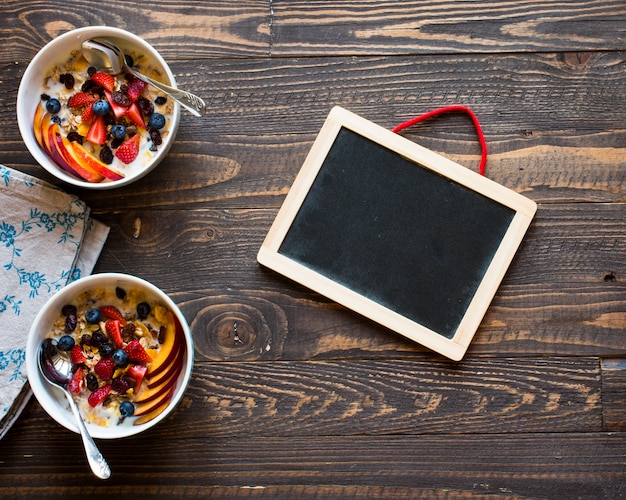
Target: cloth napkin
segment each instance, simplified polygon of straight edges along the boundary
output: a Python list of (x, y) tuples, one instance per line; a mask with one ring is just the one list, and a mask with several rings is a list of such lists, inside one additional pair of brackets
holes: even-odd
[(10, 168), (0, 165), (0, 439), (4, 436), (19, 415), (30, 398), (31, 392), (27, 382), (25, 359), (26, 338), (33, 320), (44, 303), (56, 292), (68, 283), (91, 273), (108, 235), (110, 228), (90, 217), (90, 210), (81, 200), (41, 180)]

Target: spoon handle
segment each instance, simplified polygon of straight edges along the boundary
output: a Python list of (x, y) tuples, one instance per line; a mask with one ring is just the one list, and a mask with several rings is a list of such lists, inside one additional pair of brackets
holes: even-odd
[(110, 477), (111, 473), (110, 467), (103, 456), (100, 452), (88, 431), (76, 404), (71, 395), (68, 391), (64, 391), (70, 407), (73, 413), (82, 438), (88, 462), (94, 474), (101, 479), (106, 479)]
[(206, 106), (204, 101), (200, 97), (185, 91), (171, 87), (153, 79), (136, 71), (129, 67), (126, 68), (137, 78), (157, 88), (178, 102), (182, 106), (196, 116), (201, 116), (206, 113)]

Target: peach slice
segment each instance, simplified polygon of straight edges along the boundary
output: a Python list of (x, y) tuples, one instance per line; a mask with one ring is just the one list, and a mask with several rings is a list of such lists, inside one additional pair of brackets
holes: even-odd
[(74, 159), (82, 165), (87, 166), (92, 170), (104, 177), (110, 180), (119, 180), (125, 177), (124, 174), (109, 166), (99, 160), (88, 151), (78, 142), (70, 142), (71, 148), (70, 154), (74, 157)]
[(51, 141), (63, 159), (78, 176), (90, 182), (101, 182), (104, 178), (101, 174), (94, 170), (88, 165), (80, 162), (72, 155), (72, 146), (74, 143), (70, 142), (61, 132), (58, 124), (54, 123), (49, 129), (49, 133), (52, 134)]
[(42, 119), (46, 112), (45, 107), (42, 101), (39, 101), (38, 105), (35, 112), (33, 122), (33, 130), (35, 138), (42, 149), (44, 145), (42, 133)]
[(175, 388), (174, 386), (170, 391), (163, 399), (159, 401), (160, 405), (151, 405), (150, 407), (140, 408), (139, 409), (140, 414), (135, 413), (135, 415), (139, 417), (135, 420), (134, 425), (139, 425), (143, 424), (152, 420), (162, 413), (168, 406), (174, 394)]
[(178, 354), (181, 349), (181, 341), (184, 345), (184, 338), (182, 333), (182, 329), (178, 327), (178, 323), (172, 313), (168, 310), (169, 320), (166, 325), (166, 330), (164, 336), (164, 340), (157, 355), (150, 365), (146, 376), (150, 378), (154, 377), (170, 366), (172, 362)]
[(182, 370), (183, 364), (181, 359), (181, 362), (175, 364), (174, 368), (170, 371), (168, 371), (169, 375), (157, 385), (149, 386), (141, 390), (135, 398), (134, 403), (145, 403), (158, 398), (164, 393), (168, 391), (171, 387), (177, 383), (179, 374)]
[(44, 116), (42, 120), (42, 133), (43, 149), (52, 160), (56, 164), (62, 169), (75, 176), (80, 177), (78, 173), (66, 160), (66, 158), (62, 152), (58, 149), (56, 141), (56, 129), (58, 128), (58, 124), (50, 122), (49, 117)]
[(184, 363), (184, 352), (181, 348), (176, 352), (178, 353), (166, 368), (155, 376), (146, 376), (147, 383), (147, 387), (151, 389), (160, 385), (165, 381), (171, 377), (172, 373), (180, 374)]
[(145, 415), (162, 406), (167, 404), (172, 398), (176, 389), (176, 385), (172, 385), (166, 390), (162, 392), (159, 396), (148, 401), (137, 403), (135, 400), (135, 409), (134, 416), (140, 416)]

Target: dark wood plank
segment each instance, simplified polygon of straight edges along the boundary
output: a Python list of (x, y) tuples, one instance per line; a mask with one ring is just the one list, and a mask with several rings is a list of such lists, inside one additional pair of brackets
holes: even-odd
[[(626, 359), (622, 358), (611, 358), (602, 360), (602, 395), (603, 417), (603, 429), (607, 431), (622, 431), (626, 429)], [(614, 319), (620, 324), (623, 330), (626, 320), (623, 313), (617, 313)]]
[(30, 1), (3, 0), (1, 8), (3, 19), (3, 43), (0, 49), (0, 62), (30, 61), (43, 46), (57, 36), (75, 28), (104, 25), (122, 28), (143, 38), (155, 47), (166, 60), (181, 59), (192, 61), (203, 58), (240, 57), (259, 57), (268, 55), (270, 16), (269, 1), (243, 0), (233, 3), (226, 3), (215, 0), (189, 3), (161, 1), (145, 2), (94, 2), (86, 0), (67, 2), (60, 0), (42, 2)]
[[(184, 114), (176, 142), (167, 158), (151, 176), (128, 188), (110, 192), (84, 193), (86, 200), (96, 211), (114, 205), (120, 209), (139, 206), (210, 206), (245, 207), (278, 206), (290, 186), (332, 105), (341, 105), (385, 127), (390, 128), (425, 111), (455, 103), (468, 104), (480, 117), (490, 149), (487, 176), (540, 202), (571, 201), (614, 201), (623, 199), (626, 192), (626, 172), (621, 163), (624, 155), (623, 124), (626, 120), (626, 108), (612, 104), (622, 102), (626, 76), (621, 70), (625, 53), (594, 54), (584, 65), (573, 66), (557, 55), (470, 57), (387, 58), (220, 61), (198, 69), (204, 75), (200, 80), (186, 73), (186, 62), (172, 65), (182, 85), (210, 98), (211, 113), (201, 121)], [(463, 116), (446, 116), (403, 132), (404, 136), (476, 170), (480, 150), (470, 120)], [(6, 131), (2, 138), (3, 163), (42, 176), (26, 149), (13, 120), (16, 94), (23, 65), (1, 65), (0, 75), (8, 85), (0, 87), (0, 102), (8, 111), (0, 116), (0, 124)]]
[(212, 59), (226, 57), (305, 56), (395, 54), (494, 53), (563, 51), (576, 52), (583, 46), (588, 50), (624, 50), (626, 46), (623, 35), (624, 7), (622, 0), (600, 0), (557, 4), (546, 0), (521, 4), (517, 2), (457, 2), (442, 0), (425, 2), (396, 0), (382, 4), (374, 0), (350, 0), (339, 2), (266, 1), (246, 0), (228, 4), (216, 0), (190, 3), (151, 1), (149, 8), (137, 9), (133, 2), (115, 3), (113, 7), (104, 2), (42, 2), (12, 0), (3, 2), (2, 7), (6, 37), (0, 51), (0, 61), (29, 61), (44, 44), (60, 34), (74, 28), (91, 25), (119, 26), (144, 38), (156, 47), (166, 59)]
[(70, 434), (37, 442), (30, 436), (0, 443), (0, 449), (15, 458), (0, 469), (0, 495), (4, 498), (83, 498), (87, 495), (99, 498), (219, 497), (248, 498), (264, 495), (273, 498), (337, 498), (347, 493), (358, 498), (394, 498), (396, 491), (405, 497), (482, 498), (619, 498), (625, 494), (626, 474), (623, 466), (626, 444), (623, 434), (573, 433), (472, 435), (313, 437), (290, 438), (263, 437), (263, 429), (257, 428), (258, 437), (174, 440), (126, 439), (132, 453), (119, 451), (119, 443), (101, 442), (102, 451), (111, 461), (114, 476), (106, 482), (95, 480), (79, 456), (81, 452), (77, 437)]
[[(95, 214), (113, 229), (95, 271), (120, 271), (144, 277), (171, 293), (183, 310), (197, 335), (215, 336), (209, 356), (215, 359), (308, 359), (314, 357), (412, 355), (424, 349), (294, 283), (260, 267), (256, 261), (256, 254), (276, 214), (275, 210), (178, 211), (131, 210), (115, 214)], [(471, 355), (531, 355), (535, 354), (622, 355), (626, 352), (626, 341), (623, 336), (623, 307), (626, 243), (621, 235), (626, 233), (626, 204), (558, 204), (541, 207), (528, 235), (501, 286), (470, 348)], [(224, 329), (235, 321), (248, 329), (249, 339), (235, 348), (228, 348), (216, 340)], [(268, 342), (273, 347), (269, 352), (264, 350)]]
[[(223, 438), (266, 438), (328, 436), (360, 436), (462, 434), (517, 434), (537, 432), (602, 432), (602, 406), (599, 362), (597, 358), (504, 358), (466, 361), (459, 363), (425, 360), (356, 360), (288, 362), (211, 362), (206, 339), (196, 335), (196, 360), (192, 380), (179, 407), (168, 420), (146, 434), (174, 441)], [(32, 439), (45, 435), (55, 440), (71, 434), (48, 418), (34, 399), (26, 415), (21, 418), (14, 434)]]
[[(583, 40), (586, 48), (597, 50), (626, 47), (623, 37), (624, 5), (620, 0), (559, 4), (557, 9), (553, 2), (458, 2), (446, 0), (385, 2), (353, 0), (329, 3), (324, 1), (306, 2), (295, 0), (272, 1), (271, 55), (301, 55), (303, 51), (314, 54), (368, 55), (373, 54), (497, 52), (568, 51), (577, 50)], [(610, 36), (619, 37), (617, 42)]]

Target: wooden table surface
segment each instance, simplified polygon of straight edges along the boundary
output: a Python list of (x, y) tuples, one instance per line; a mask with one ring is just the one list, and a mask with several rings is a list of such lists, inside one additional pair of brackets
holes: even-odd
[[(0, 445), (0, 498), (155, 498), (170, 497), (297, 498), (623, 498), (626, 494), (626, 6), (623, 0), (555, 1), (323, 1), (281, 0), (113, 2), (1, 1), (0, 163), (51, 181), (23, 145), (15, 120), (17, 87), (30, 60), (45, 43), (71, 28), (103, 24), (127, 29), (152, 43), (169, 63), (180, 86), (205, 97), (211, 111), (200, 120), (184, 112), (174, 147), (160, 166), (147, 177), (124, 189), (98, 192), (61, 187), (80, 196), (112, 231), (94, 272), (127, 272), (151, 281), (169, 293), (191, 323), (196, 358), (192, 380), (181, 404), (169, 418), (139, 437), (99, 443), (114, 472), (107, 482), (92, 477), (78, 437), (55, 423), (34, 398)], [(338, 104), (388, 129), (414, 116), (449, 104), (469, 105), (482, 123), (489, 149), (486, 176), (538, 202), (538, 212), (463, 361), (454, 363), (258, 265), (255, 256), (328, 112)], [(405, 137), (475, 170), (480, 151), (471, 121), (465, 115), (446, 115), (401, 132)], [(239, 342), (232, 336), (237, 322)]]

